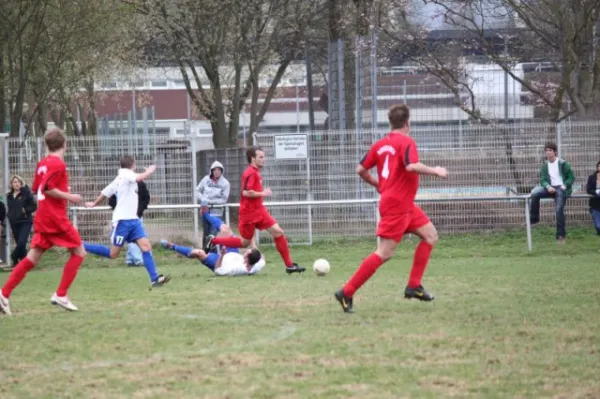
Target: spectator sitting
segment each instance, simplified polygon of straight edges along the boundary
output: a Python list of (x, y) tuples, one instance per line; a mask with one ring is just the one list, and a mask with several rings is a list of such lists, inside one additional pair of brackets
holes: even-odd
[[(150, 195), (146, 185), (143, 181), (137, 182), (138, 204), (137, 215), (143, 223), (143, 214), (150, 202)], [(132, 242), (128, 244), (128, 247), (126, 255), (126, 264), (129, 266), (139, 266), (143, 265), (142, 251), (137, 244)], [(116, 206), (117, 200), (116, 195), (114, 195), (109, 198), (108, 203), (110, 207), (114, 210)]]
[(556, 223), (556, 238), (559, 243), (564, 244), (566, 233), (564, 209), (566, 204), (567, 198), (572, 194), (572, 188), (575, 178), (572, 170), (570, 164), (566, 161), (558, 157), (556, 144), (552, 143), (546, 143), (545, 148), (546, 161), (542, 165), (540, 172), (540, 185), (533, 189), (531, 196), (530, 219), (532, 225), (539, 223), (540, 217), (540, 198), (554, 198), (555, 203)]
[[(230, 183), (223, 175), (224, 170), (223, 165), (216, 160), (211, 166), (210, 174), (204, 177), (197, 186), (195, 190), (197, 199), (202, 205), (201, 213), (210, 212), (211, 215), (216, 216), (223, 220), (225, 211), (225, 208), (212, 208), (216, 205), (226, 205), (230, 194)], [(211, 227), (210, 223), (207, 223), (205, 218), (203, 218), (203, 246), (206, 244), (208, 235), (216, 235), (217, 232)]]
[(592, 196), (589, 200), (590, 213), (591, 213), (594, 225), (596, 229), (598, 235), (600, 235), (600, 161), (596, 165), (596, 171), (588, 177), (586, 188), (587, 193)]

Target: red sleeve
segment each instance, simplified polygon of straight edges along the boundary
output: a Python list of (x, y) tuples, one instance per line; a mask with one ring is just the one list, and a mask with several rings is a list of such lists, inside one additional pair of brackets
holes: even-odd
[[(41, 180), (40, 176), (36, 173), (35, 174), (31, 189), (32, 189), (32, 193), (37, 196), (37, 192), (39, 188), (41, 181)], [(37, 172), (37, 167), (36, 170)]]
[(64, 186), (64, 182), (66, 178), (66, 165), (61, 163), (57, 168), (50, 171), (48, 173), (45, 184), (45, 191), (54, 189), (59, 188)]
[(244, 177), (243, 186), (243, 190), (248, 190), (257, 191), (256, 188), (258, 180), (256, 175), (255, 173), (251, 173)]
[(404, 165), (407, 166), (411, 164), (418, 163), (419, 161), (419, 157), (417, 148), (416, 144), (414, 140), (410, 140), (404, 150)]
[(365, 169), (369, 170), (376, 166), (377, 164), (377, 152), (376, 147), (374, 144), (370, 149), (368, 153), (364, 156), (360, 163)]

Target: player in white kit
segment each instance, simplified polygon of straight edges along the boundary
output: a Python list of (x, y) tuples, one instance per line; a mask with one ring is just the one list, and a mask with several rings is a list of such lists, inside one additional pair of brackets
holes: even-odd
[[(243, 254), (240, 253), (238, 248), (221, 247), (220, 253), (211, 252), (209, 248), (199, 249), (178, 245), (163, 239), (160, 244), (165, 248), (176, 252), (188, 258), (198, 259), (201, 263), (214, 272), (217, 276), (230, 276), (253, 275), (259, 272), (266, 264), (265, 259), (259, 250), (255, 248), (248, 250)], [(203, 217), (215, 230), (219, 231), (218, 236), (233, 236), (231, 229), (218, 218), (208, 213), (204, 213)]]
[(87, 252), (110, 259), (115, 259), (119, 254), (124, 244), (133, 242), (137, 243), (142, 251), (143, 262), (147, 270), (153, 287), (159, 287), (171, 280), (170, 276), (158, 274), (152, 251), (152, 247), (137, 213), (138, 203), (138, 187), (137, 182), (145, 180), (155, 171), (155, 166), (150, 166), (141, 174), (135, 173), (135, 160), (134, 156), (124, 155), (121, 160), (118, 175), (109, 185), (104, 188), (96, 200), (85, 204), (89, 208), (93, 208), (111, 196), (116, 195), (117, 202), (113, 212), (111, 237), (111, 248), (104, 245), (84, 242), (84, 247)]

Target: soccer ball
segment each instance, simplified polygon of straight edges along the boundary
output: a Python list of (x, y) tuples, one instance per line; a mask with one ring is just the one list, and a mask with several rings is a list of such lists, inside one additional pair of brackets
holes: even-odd
[(325, 259), (317, 259), (313, 264), (313, 271), (319, 276), (323, 276), (327, 274), (330, 270), (330, 266), (329, 262)]

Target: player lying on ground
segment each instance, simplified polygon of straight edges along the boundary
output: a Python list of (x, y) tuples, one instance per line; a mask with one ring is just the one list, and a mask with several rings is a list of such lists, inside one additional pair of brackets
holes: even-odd
[(305, 268), (294, 263), (291, 258), (287, 239), (282, 229), (263, 204), (263, 197), (271, 196), (272, 192), (270, 188), (263, 189), (260, 171), (264, 164), (265, 154), (260, 147), (250, 147), (246, 154), (249, 165), (242, 176), (242, 189), (240, 202), (238, 231), (241, 237), (215, 237), (210, 244), (221, 245), (232, 248), (248, 247), (252, 241), (256, 230), (267, 230), (272, 236), (277, 249), (283, 260), (288, 274), (305, 272)]
[(158, 274), (152, 252), (152, 248), (137, 213), (138, 201), (137, 183), (144, 180), (155, 171), (155, 166), (151, 165), (144, 172), (139, 174), (135, 173), (135, 159), (131, 156), (126, 155), (121, 160), (118, 175), (109, 185), (104, 188), (96, 200), (85, 204), (89, 209), (94, 207), (113, 195), (117, 196), (117, 203), (113, 212), (111, 237), (111, 247), (97, 244), (84, 243), (85, 250), (90, 253), (107, 258), (113, 259), (117, 258), (124, 244), (134, 242), (140, 247), (144, 265), (149, 275), (153, 287), (161, 286), (170, 280), (170, 276)]
[(67, 216), (67, 201), (77, 204), (83, 202), (80, 195), (70, 193), (67, 168), (64, 159), (67, 146), (67, 138), (60, 129), (51, 129), (45, 134), (44, 139), (49, 154), (37, 164), (32, 190), (37, 195), (38, 209), (34, 216), (34, 234), (31, 244), (31, 248), (26, 257), (19, 262), (9, 276), (0, 293), (0, 313), (11, 314), (9, 303), (9, 298), (12, 292), (25, 277), (28, 272), (35, 267), (46, 250), (56, 246), (67, 248), (71, 255), (64, 267), (62, 278), (56, 291), (51, 298), (51, 303), (72, 311), (78, 310), (68, 297), (67, 292), (75, 278), (79, 268), (86, 254), (78, 231), (74, 228)]
[[(364, 181), (377, 188), (380, 195), (379, 211), (381, 217), (376, 231), (380, 241), (375, 252), (365, 258), (351, 279), (334, 295), (346, 313), (353, 313), (353, 295), (377, 270), (380, 266), (392, 257), (398, 244), (406, 233), (416, 234), (421, 240), (416, 249), (411, 272), (404, 294), (406, 298), (414, 298), (429, 302), (435, 298), (427, 292), (420, 283), (430, 257), (434, 245), (438, 238), (437, 231), (427, 216), (414, 202), (419, 185), (419, 175), (423, 174), (446, 178), (448, 173), (446, 169), (441, 167), (431, 168), (420, 162), (415, 141), (410, 136), (409, 108), (405, 105), (394, 105), (389, 110), (388, 115), (391, 131), (387, 136), (373, 144), (370, 150), (357, 167), (357, 172)], [(374, 179), (368, 171), (377, 166), (378, 180)]]
[[(184, 256), (197, 259), (204, 265), (211, 270), (217, 275), (222, 276), (228, 276), (251, 275), (258, 273), (265, 265), (265, 259), (255, 247), (241, 255), (238, 248), (221, 247), (219, 253), (211, 252), (213, 248), (197, 249), (178, 245), (161, 239), (161, 244), (164, 248), (172, 250)], [(203, 212), (203, 220), (212, 227), (210, 229), (218, 231), (217, 236), (224, 237), (234, 237), (230, 227), (224, 223), (217, 217), (207, 212)]]

